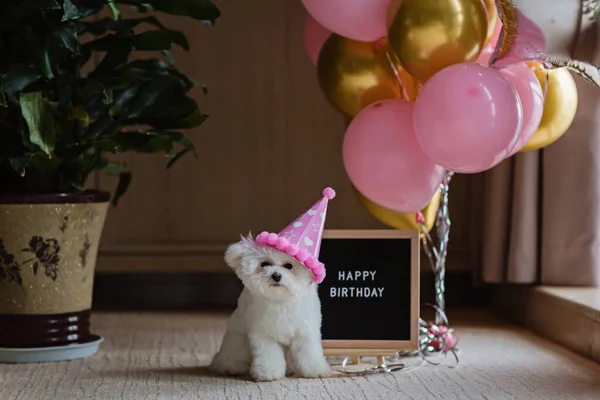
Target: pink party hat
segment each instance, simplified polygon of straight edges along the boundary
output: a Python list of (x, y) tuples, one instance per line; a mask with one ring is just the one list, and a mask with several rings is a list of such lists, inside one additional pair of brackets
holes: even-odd
[(268, 246), (274, 249), (284, 252), (294, 258), (305, 266), (313, 273), (315, 281), (318, 284), (322, 282), (325, 277), (325, 265), (318, 260), (326, 215), (329, 200), (335, 198), (335, 191), (329, 187), (323, 190), (323, 198), (317, 201), (313, 206), (278, 233), (261, 232), (257, 237), (255, 242), (259, 245)]

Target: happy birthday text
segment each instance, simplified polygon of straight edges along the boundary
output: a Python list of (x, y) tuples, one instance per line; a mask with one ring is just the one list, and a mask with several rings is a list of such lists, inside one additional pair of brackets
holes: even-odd
[[(351, 286), (347, 287), (330, 287), (330, 298), (354, 298), (358, 297), (363, 298), (379, 298), (383, 297), (384, 287), (359, 287)], [(367, 281), (374, 282), (377, 271), (370, 271), (367, 270), (363, 271), (338, 271), (338, 281), (343, 282), (363, 282)]]

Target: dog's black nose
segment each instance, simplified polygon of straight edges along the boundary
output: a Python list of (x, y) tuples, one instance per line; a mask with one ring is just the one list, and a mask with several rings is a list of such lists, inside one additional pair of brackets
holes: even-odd
[(275, 282), (280, 282), (282, 278), (282, 275), (280, 273), (276, 272), (272, 274), (271, 277)]

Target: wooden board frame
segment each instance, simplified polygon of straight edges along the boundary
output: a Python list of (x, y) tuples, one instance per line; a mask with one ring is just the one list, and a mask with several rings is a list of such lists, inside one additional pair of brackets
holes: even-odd
[[(418, 350), (418, 344), (420, 304), (420, 244), (418, 231), (398, 230), (386, 230), (324, 230), (323, 239), (411, 239), (411, 280), (410, 284), (411, 292), (410, 307), (411, 319), (410, 340), (398, 340), (394, 341), (388, 340), (377, 341), (373, 340), (322, 340), (325, 355), (336, 356), (340, 355), (351, 356), (390, 356), (401, 350)], [(385, 321), (382, 321), (381, 326), (385, 326)]]

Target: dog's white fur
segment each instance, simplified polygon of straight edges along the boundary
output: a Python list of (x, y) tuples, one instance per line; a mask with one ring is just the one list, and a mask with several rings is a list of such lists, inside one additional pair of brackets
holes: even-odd
[[(239, 375), (249, 374), (255, 381), (269, 381), (283, 378), (287, 373), (306, 378), (331, 376), (331, 369), (324, 356), (321, 341), (321, 318), (320, 302), (312, 273), (304, 266), (285, 253), (255, 243), (251, 235), (229, 246), (225, 255), (225, 261), (233, 269), (245, 286), (238, 300), (238, 305), (230, 320), (220, 349), (211, 362), (210, 369), (220, 374)], [(271, 276), (275, 273), (282, 275), (279, 284)], [(292, 264), (292, 269), (284, 268), (285, 264)], [(267, 262), (267, 266), (260, 265)]]

